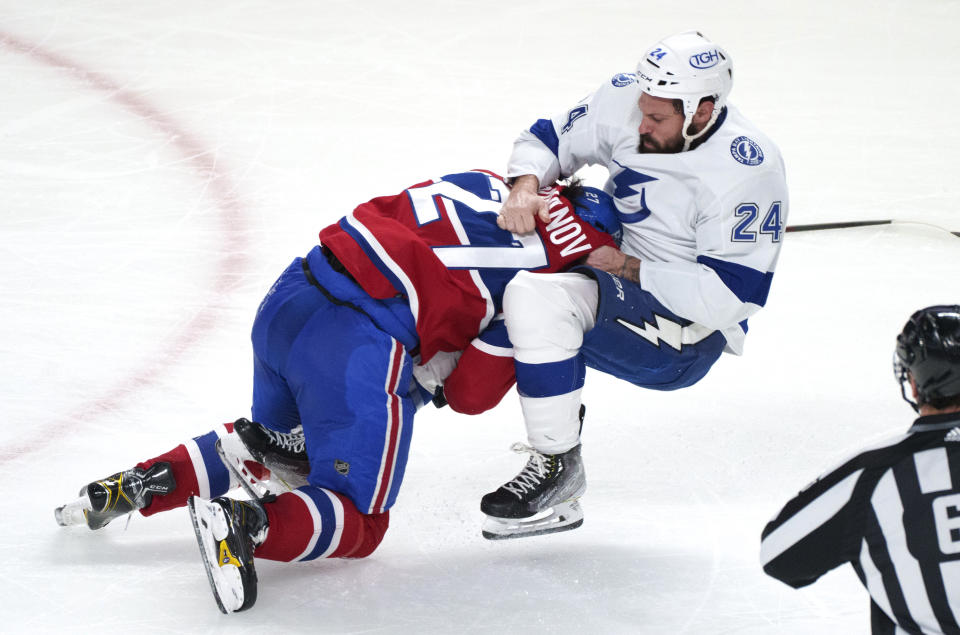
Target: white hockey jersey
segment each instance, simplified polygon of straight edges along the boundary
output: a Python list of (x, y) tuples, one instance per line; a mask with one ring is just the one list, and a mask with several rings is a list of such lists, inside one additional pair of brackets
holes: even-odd
[(782, 158), (775, 144), (728, 104), (704, 141), (690, 151), (672, 154), (638, 154), (640, 115), (638, 103), (641, 92), (633, 74), (617, 74), (595, 92), (555, 119), (540, 119), (516, 140), (508, 168), (509, 178), (532, 173), (544, 185), (569, 176), (585, 165), (602, 164), (611, 172), (605, 190), (615, 198), (623, 230), (622, 251), (641, 260), (640, 284), (675, 314), (724, 334), (728, 352), (741, 354), (748, 318), (765, 304), (781, 246), (788, 210), (788, 195)]

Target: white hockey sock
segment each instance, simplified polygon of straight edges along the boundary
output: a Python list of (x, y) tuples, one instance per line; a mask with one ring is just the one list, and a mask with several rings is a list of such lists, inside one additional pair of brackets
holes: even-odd
[(563, 390), (563, 382), (570, 379), (558, 377), (555, 384), (549, 374), (540, 375), (534, 388), (521, 385), (520, 365), (546, 365), (573, 360), (579, 353), (584, 333), (594, 326), (598, 295), (597, 283), (587, 276), (569, 273), (551, 274), (532, 274), (521, 272), (509, 283), (504, 296), (504, 313), (518, 368), (518, 388), (530, 445), (541, 452), (555, 454), (567, 451), (579, 442), (580, 387), (557, 395), (551, 395), (552, 389)]
[(580, 427), (579, 413), (581, 388), (572, 392), (556, 396), (537, 398), (521, 396), (520, 400), (526, 424), (529, 445), (538, 451), (548, 454), (557, 454), (565, 452), (578, 444)]

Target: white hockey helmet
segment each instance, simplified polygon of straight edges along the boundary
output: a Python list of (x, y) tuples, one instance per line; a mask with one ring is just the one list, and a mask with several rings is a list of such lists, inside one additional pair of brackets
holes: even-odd
[[(724, 50), (697, 31), (687, 31), (665, 38), (649, 48), (637, 66), (637, 79), (642, 90), (654, 97), (682, 100), (685, 117), (682, 133), (685, 140), (684, 150), (689, 149), (690, 143), (709, 130), (718, 117), (732, 88), (733, 78), (732, 60)], [(714, 98), (713, 117), (699, 133), (688, 137), (687, 131), (700, 102), (705, 96)]]

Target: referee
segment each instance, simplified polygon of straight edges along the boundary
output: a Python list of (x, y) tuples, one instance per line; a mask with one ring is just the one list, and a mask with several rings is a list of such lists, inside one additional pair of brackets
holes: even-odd
[(811, 584), (828, 571), (849, 561), (871, 596), (871, 621), (873, 634), (916, 633), (960, 633), (960, 411), (960, 305), (927, 307), (913, 314), (897, 338), (894, 370), (904, 397), (920, 415), (905, 435), (864, 451), (823, 476), (788, 502), (762, 532), (761, 561), (765, 572), (795, 588)]

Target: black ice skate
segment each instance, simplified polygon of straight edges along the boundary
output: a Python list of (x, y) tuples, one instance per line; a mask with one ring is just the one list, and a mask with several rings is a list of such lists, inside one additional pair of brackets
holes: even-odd
[(255, 604), (257, 597), (257, 577), (254, 564), (254, 548), (265, 540), (268, 527), (267, 515), (258, 501), (243, 501), (222, 497), (207, 501), (193, 496), (188, 499), (188, 507), (209, 582), (219, 609), (225, 614), (249, 609)]
[(253, 460), (269, 469), (274, 477), (279, 479), (292, 490), (306, 484), (310, 468), (305, 448), (305, 439), (301, 426), (288, 433), (283, 433), (272, 430), (258, 423), (242, 418), (234, 422), (234, 430)]
[(481, 502), (481, 509), (487, 516), (481, 535), (488, 539), (505, 539), (545, 534), (575, 529), (583, 523), (583, 515), (578, 500), (586, 491), (585, 473), (580, 454), (580, 444), (564, 453), (551, 455), (542, 453), (523, 444), (516, 443), (510, 448), (519, 453), (526, 452), (531, 455), (524, 469), (513, 479), (495, 491), (484, 496)]
[(86, 523), (91, 530), (100, 529), (114, 519), (143, 508), (151, 504), (153, 494), (164, 495), (173, 491), (176, 485), (169, 462), (160, 462), (153, 465), (147, 470), (136, 468), (117, 473), (104, 479), (88, 484), (81, 489), (77, 500), (55, 509), (55, 518), (62, 527)]

